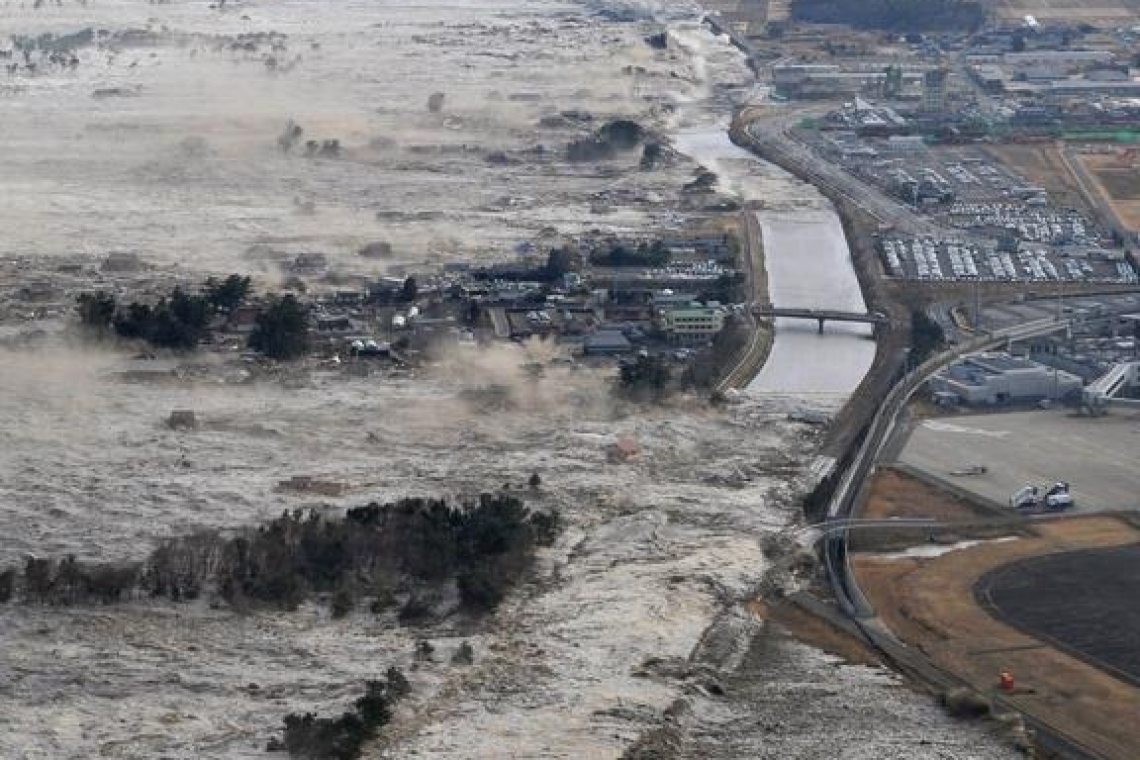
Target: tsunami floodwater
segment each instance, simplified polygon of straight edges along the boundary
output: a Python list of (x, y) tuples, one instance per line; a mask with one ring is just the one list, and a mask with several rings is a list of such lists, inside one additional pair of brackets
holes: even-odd
[[(98, 560), (139, 559), (165, 536), (250, 525), (293, 508), (341, 509), (372, 499), (479, 492), (542, 474), (538, 505), (560, 508), (568, 528), (529, 581), (487, 622), (444, 621), (411, 630), (362, 609), (339, 621), (315, 604), (292, 613), (254, 612), (151, 600), (76, 608), (0, 606), (0, 758), (19, 760), (74, 758), (260, 758), (288, 712), (337, 715), (391, 665), (407, 669), (414, 692), (369, 758), (617, 758), (682, 699), (694, 722), (690, 757), (999, 758), (1012, 756), (979, 728), (955, 723), (882, 670), (849, 666), (808, 647), (766, 639), (763, 625), (741, 612), (710, 634), (710, 624), (756, 591), (768, 566), (759, 541), (796, 520), (821, 433), (758, 392), (721, 411), (696, 403), (630, 413), (612, 405), (603, 372), (563, 369), (536, 381), (521, 366), (548, 358), (540, 346), (506, 346), (475, 356), (461, 353), (416, 373), (357, 377), (323, 369), (255, 383), (231, 367), (195, 367), (176, 381), (123, 383), (143, 362), (112, 348), (75, 344), (62, 318), (25, 306), (17, 291), (37, 281), (129, 289), (97, 268), (108, 251), (138, 251), (152, 279), (245, 271), (272, 288), (282, 260), (304, 251), (324, 251), (337, 271), (371, 276), (407, 263), (499, 258), (520, 241), (597, 229), (630, 236), (685, 227), (672, 199), (700, 162), (742, 197), (761, 200), (774, 299), (802, 288), (782, 261), (812, 252), (811, 275), (834, 261), (836, 287), (858, 296), (826, 205), (813, 189), (728, 144), (724, 120), (752, 86), (740, 53), (707, 31), (694, 4), (479, 0), (406, 3), (300, 0), (233, 2), (64, 1), (59, 3), (0, 2), (0, 38), (103, 29), (113, 44), (84, 47), (73, 71), (43, 70), (1, 78), (0, 203), (0, 340), (0, 559), (11, 564), (30, 554)], [(652, 173), (631, 165), (569, 166), (551, 156), (581, 129), (536, 126), (542, 116), (570, 109), (637, 118), (668, 134), (691, 159)], [(340, 139), (344, 152), (335, 162), (281, 154), (275, 138), (291, 119), (315, 139)], [(769, 658), (749, 681), (764, 694), (758, 702), (710, 695), (704, 677), (726, 678), (765, 646)], [(297, 473), (348, 483), (348, 496), (327, 500), (279, 493), (275, 484)], [(464, 393), (489, 381), (512, 389), (513, 408), (491, 412), (471, 406)], [(643, 455), (624, 465), (607, 465), (604, 448), (621, 434), (638, 439)], [(199, 431), (169, 431), (161, 421), (177, 407), (197, 411)], [(354, 251), (374, 239), (393, 243), (391, 261), (363, 261)], [(818, 386), (822, 395), (798, 401), (834, 409), (847, 385)], [(665, 24), (679, 45), (654, 52), (642, 40)], [(441, 655), (433, 662), (412, 662), (416, 640), (429, 639)], [(447, 656), (463, 641), (475, 648), (474, 665), (453, 666)], [(425, 100), (433, 90), (446, 93), (444, 112), (429, 114)], [(250, 39), (273, 34), (272, 63)], [(520, 161), (488, 163), (497, 150)], [(791, 333), (780, 326), (774, 357)]]

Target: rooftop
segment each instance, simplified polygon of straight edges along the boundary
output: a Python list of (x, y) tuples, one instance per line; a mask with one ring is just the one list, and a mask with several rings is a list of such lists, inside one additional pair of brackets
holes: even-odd
[(971, 364), (991, 372), (998, 373), (1020, 370), (1028, 370), (1040, 367), (1037, 363), (1024, 359), (1003, 354), (984, 354), (972, 358), (967, 361)]

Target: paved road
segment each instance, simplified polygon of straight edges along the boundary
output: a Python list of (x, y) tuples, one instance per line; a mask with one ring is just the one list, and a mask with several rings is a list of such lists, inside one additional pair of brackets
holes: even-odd
[(793, 136), (790, 131), (806, 117), (820, 114), (818, 109), (804, 109), (774, 117), (753, 119), (746, 127), (746, 131), (760, 146), (795, 163), (806, 180), (859, 206), (883, 223), (904, 231), (919, 235), (943, 235), (947, 232), (929, 220), (922, 217), (876, 188), (853, 176), (833, 162), (820, 156)]

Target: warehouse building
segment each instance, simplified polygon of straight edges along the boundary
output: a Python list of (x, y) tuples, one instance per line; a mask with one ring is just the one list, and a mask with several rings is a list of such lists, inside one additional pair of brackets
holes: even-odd
[(1075, 375), (1028, 360), (1001, 353), (989, 353), (966, 358), (930, 378), (930, 387), (936, 399), (942, 402), (978, 405), (991, 405), (1063, 398), (1079, 392), (1082, 387), (1082, 380)]

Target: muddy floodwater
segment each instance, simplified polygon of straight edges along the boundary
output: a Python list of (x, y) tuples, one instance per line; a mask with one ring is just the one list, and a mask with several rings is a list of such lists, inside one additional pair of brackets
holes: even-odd
[[(675, 757), (1007, 758), (1006, 747), (980, 727), (952, 722), (886, 671), (847, 665), (771, 631), (748, 607), (771, 568), (760, 541), (798, 521), (824, 429), (759, 392), (721, 409), (688, 397), (662, 407), (632, 408), (612, 399), (613, 367), (582, 367), (549, 343), (456, 348), (414, 369), (331, 362), (254, 373), (238, 349), (174, 358), (87, 340), (73, 326), (75, 293), (98, 287), (125, 299), (216, 274), (251, 272), (258, 290), (279, 289), (285, 264), (301, 253), (321, 253), (329, 263), (313, 287), (332, 289), (344, 277), (398, 275), (410, 267), (500, 261), (591, 231), (641, 238), (684, 232), (696, 220), (681, 189), (702, 167), (718, 174), (720, 192), (762, 201), (774, 302), (806, 292), (857, 307), (841, 236), (815, 190), (728, 145), (723, 129), (733, 106), (749, 99), (753, 80), (741, 54), (708, 31), (695, 4), (606, 0), (276, 1), (0, 0), (0, 421), (0, 566), (18, 565), (30, 556), (138, 562), (165, 537), (248, 526), (297, 508), (335, 515), (373, 500), (520, 490), (535, 509), (559, 509), (566, 529), (494, 616), (403, 626), (392, 612), (359, 608), (335, 621), (323, 603), (284, 613), (138, 598), (115, 605), (0, 604), (0, 758), (7, 760), (262, 758), (290, 712), (338, 716), (390, 665), (405, 669), (413, 691), (365, 758), (613, 758), (676, 717), (689, 733)], [(772, 386), (803, 405), (830, 409), (849, 391), (870, 341), (837, 328), (794, 349), (794, 328), (781, 325), (769, 372), (798, 363), (810, 373)], [(617, 117), (635, 119), (676, 148), (657, 169), (641, 169), (637, 151), (599, 162), (565, 161), (565, 145)], [(296, 475), (340, 484), (340, 496), (281, 490)], [(174, 430), (163, 424), (173, 410), (193, 410), (198, 428)], [(626, 436), (637, 442), (637, 456), (613, 462), (606, 450)], [(138, 272), (104, 268), (111, 253), (137, 255)], [(464, 642), (474, 649), (473, 664), (454, 663), (450, 656)], [(414, 663), (416, 641), (430, 641), (437, 656)], [(667, 28), (668, 50), (654, 49), (644, 38)], [(502, 404), (483, 404), (489, 386)]]

